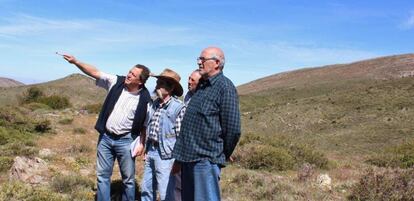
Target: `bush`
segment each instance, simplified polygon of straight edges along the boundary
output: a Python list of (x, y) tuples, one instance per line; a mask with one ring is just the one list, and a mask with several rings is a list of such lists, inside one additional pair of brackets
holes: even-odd
[(248, 153), (248, 157), (241, 157), (240, 162), (243, 167), (255, 170), (270, 170), (268, 171), (277, 170), (281, 171), (284, 170), (292, 169), (295, 163), (294, 159), (287, 150), (280, 148), (273, 147), (268, 145), (250, 145), (243, 147), (242, 152)]
[(352, 187), (351, 195), (347, 198), (350, 200), (414, 200), (414, 169), (389, 169), (391, 168), (383, 169), (373, 169), (371, 168), (365, 173), (357, 184)]
[(313, 149), (308, 146), (299, 144), (294, 144), (289, 147), (289, 151), (294, 158), (297, 164), (302, 164), (307, 163), (312, 164), (319, 168), (327, 169), (328, 167), (328, 162), (329, 162), (326, 156), (322, 153)]
[(73, 120), (73, 118), (66, 118), (59, 120), (58, 124), (59, 123), (63, 125), (67, 125), (72, 124)]
[(66, 97), (55, 95), (51, 95), (53, 96), (43, 97), (41, 98), (37, 101), (46, 105), (47, 105), (53, 109), (63, 109), (67, 108), (71, 106), (69, 99)]
[(81, 145), (73, 145), (69, 148), (69, 152), (72, 153), (88, 153), (92, 151), (92, 150), (89, 146), (84, 144), (79, 144)]
[(96, 104), (92, 104), (86, 105), (81, 109), (87, 110), (85, 111), (88, 111), (88, 113), (92, 113), (97, 114), (99, 113), (102, 107), (102, 104), (100, 103)]
[[(51, 108), (54, 109), (62, 109), (67, 108), (71, 106), (69, 99), (67, 97), (55, 95), (47, 96), (44, 95), (43, 91), (36, 87), (31, 87), (24, 93), (22, 98), (21, 99), (21, 103), (23, 104), (36, 103), (40, 103), (46, 105)], [(34, 108), (38, 107), (40, 105), (35, 105)]]
[(74, 128), (73, 131), (73, 133), (81, 134), (85, 134), (86, 133), (86, 129), (79, 127), (78, 128)]
[(52, 180), (51, 185), (52, 189), (57, 192), (62, 193), (71, 193), (76, 191), (79, 189), (87, 188), (92, 189), (93, 185), (94, 187), (94, 182), (87, 178), (82, 177), (77, 175), (66, 175), (68, 176), (62, 175), (56, 175)]
[(412, 142), (406, 142), (402, 144), (388, 149), (382, 153), (372, 157), (366, 161), (369, 163), (375, 165), (379, 167), (393, 167), (406, 168), (410, 168), (414, 166), (414, 141), (410, 141)]
[(44, 96), (44, 94), (42, 90), (36, 87), (30, 87), (24, 94), (22, 98), (22, 103), (26, 103), (37, 102), (40, 98)]
[[(238, 147), (235, 152), (234, 158), (244, 167), (252, 169), (263, 169), (261, 168), (268, 170), (286, 170), (300, 167), (302, 164), (307, 163), (314, 165), (319, 168), (328, 168), (330, 162), (324, 154), (312, 148), (308, 145), (293, 143), (288, 139), (282, 136), (268, 136), (248, 133), (248, 134), (242, 136)], [(267, 160), (264, 165), (260, 160)], [(252, 163), (258, 163), (255, 165)]]
[(48, 120), (42, 120), (44, 121), (37, 122), (35, 125), (35, 131), (37, 132), (44, 133), (50, 130), (51, 130), (51, 122)]
[(0, 172), (3, 172), (8, 171), (11, 167), (13, 163), (13, 158), (9, 157), (0, 157)]

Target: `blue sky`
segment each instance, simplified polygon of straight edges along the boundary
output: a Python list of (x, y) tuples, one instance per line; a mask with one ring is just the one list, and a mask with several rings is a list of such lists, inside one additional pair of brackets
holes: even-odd
[(376, 0), (311, 0), (253, 0), (190, 1), (178, 0), (87, 0), (83, 1), (57, 0), (0, 0), (0, 77), (8, 77), (27, 83), (43, 82), (60, 78), (80, 71), (56, 55), (56, 51), (73, 54), (80, 60), (94, 65), (105, 72), (124, 75), (134, 65), (138, 63), (146, 65), (155, 73), (159, 73), (168, 66), (181, 74), (183, 87), (186, 88), (188, 74), (197, 67), (196, 60), (203, 48), (213, 45), (221, 47), (226, 55), (226, 65), (223, 72), (237, 85), (276, 73), (307, 67), (350, 62), (376, 57), (414, 52), (414, 2), (410, 0), (396, 0), (392, 1)]

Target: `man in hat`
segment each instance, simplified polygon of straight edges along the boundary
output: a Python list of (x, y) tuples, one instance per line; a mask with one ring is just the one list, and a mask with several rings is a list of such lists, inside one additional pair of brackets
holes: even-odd
[(225, 60), (223, 51), (217, 47), (208, 47), (202, 51), (197, 61), (202, 77), (197, 87), (197, 91), (192, 97), (187, 107), (180, 131), (181, 131), (173, 151), (173, 156), (176, 161), (175, 167), (181, 165), (182, 177), (182, 201), (200, 201), (204, 200), (213, 201), (221, 199), (220, 194), (219, 181), (221, 168), (225, 166), (227, 160), (231, 160), (231, 156), (239, 139), (241, 132), (240, 115), (237, 91), (231, 80), (224, 76), (223, 71)]
[(148, 68), (141, 64), (136, 65), (128, 72), (127, 76), (117, 76), (104, 73), (93, 66), (79, 61), (73, 56), (64, 53), (63, 58), (76, 66), (82, 71), (88, 75), (96, 79), (97, 85), (104, 88), (109, 91), (101, 110), (99, 117), (95, 126), (95, 128), (100, 134), (97, 147), (97, 201), (103, 200), (108, 201), (110, 200), (111, 179), (115, 158), (118, 162), (122, 178), (123, 186), (122, 200), (126, 200), (135, 201), (135, 161), (130, 152), (130, 145), (136, 137), (140, 135), (141, 131), (146, 131), (143, 125), (147, 111), (147, 106), (151, 99), (150, 95), (144, 84), (148, 78), (150, 73)]
[(146, 120), (147, 129), (146, 133), (146, 137), (141, 136), (141, 144), (145, 145), (146, 158), (144, 168), (144, 173), (141, 186), (141, 201), (155, 201), (157, 198), (157, 189), (161, 200), (173, 200), (175, 184), (174, 177), (171, 173), (173, 163), (172, 152), (175, 144), (176, 138), (179, 134), (181, 123), (185, 110), (184, 103), (177, 98), (183, 94), (183, 89), (179, 82), (181, 77), (175, 72), (169, 69), (165, 69), (160, 75), (156, 76), (157, 80), (155, 91), (157, 95), (157, 99), (152, 103), (149, 104)]

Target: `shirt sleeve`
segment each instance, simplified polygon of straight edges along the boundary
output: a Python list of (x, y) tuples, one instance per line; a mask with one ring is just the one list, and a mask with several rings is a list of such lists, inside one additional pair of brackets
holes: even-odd
[(101, 71), (100, 74), (100, 79), (97, 79), (96, 81), (96, 85), (105, 89), (108, 91), (114, 86), (117, 80), (117, 76), (111, 74), (107, 74), (107, 73)]
[(221, 125), (224, 143), (224, 153), (227, 160), (230, 157), (234, 150), (239, 140), (241, 133), (241, 129), (239, 103), (237, 92), (234, 86), (230, 87), (226, 87), (223, 92), (221, 99), (220, 110)]
[(180, 132), (181, 125), (186, 109), (185, 105), (180, 111), (179, 115), (176, 118), (175, 124), (174, 127), (176, 135), (177, 136), (179, 136)]

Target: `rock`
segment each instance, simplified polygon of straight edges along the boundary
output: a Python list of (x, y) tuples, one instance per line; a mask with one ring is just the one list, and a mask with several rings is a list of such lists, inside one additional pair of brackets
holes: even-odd
[(317, 181), (316, 181), (318, 186), (323, 189), (327, 190), (331, 190), (332, 186), (331, 188), (332, 181), (328, 174), (321, 174), (317, 177)]
[(37, 158), (19, 157), (19, 156), (14, 159), (14, 162), (10, 170), (10, 173), (9, 178), (12, 180), (19, 180), (26, 183), (33, 184), (42, 184), (47, 183), (46, 179), (47, 179), (48, 168), (47, 163), (43, 160), (39, 158), (35, 157)]
[(55, 154), (49, 149), (45, 148), (39, 151), (39, 156), (43, 158), (49, 157)]

